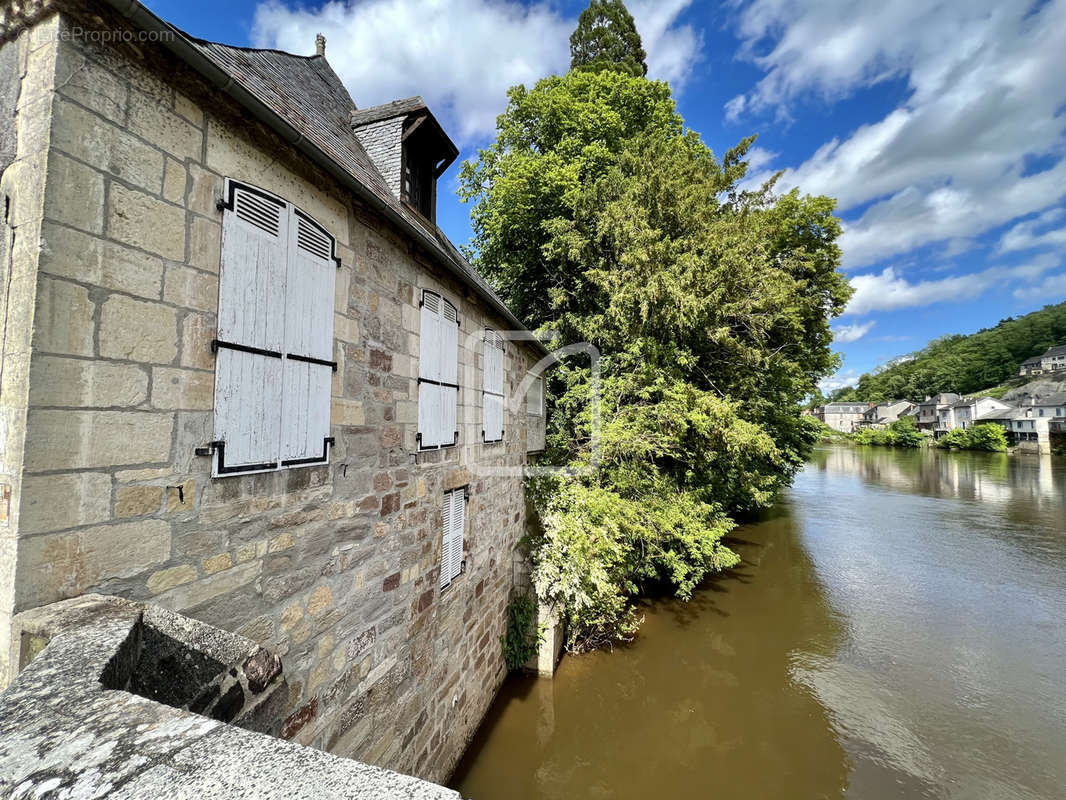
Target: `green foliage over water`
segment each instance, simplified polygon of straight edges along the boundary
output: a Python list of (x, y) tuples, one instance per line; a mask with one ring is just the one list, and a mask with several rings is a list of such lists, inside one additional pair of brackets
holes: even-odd
[(989, 423), (975, 425), (967, 429), (961, 429), (957, 428), (949, 431), (937, 441), (937, 446), (947, 449), (955, 449), (1000, 452), (1005, 452), (1009, 446), (1004, 429), (1001, 425)]
[(986, 387), (999, 387), (998, 397), (1008, 391), (1021, 363), (1028, 358), (1044, 353), (1049, 347), (1066, 342), (1066, 302), (1048, 306), (1016, 319), (1008, 318), (993, 327), (968, 336), (952, 335), (936, 340), (917, 352), (902, 358), (880, 372), (864, 374), (859, 380), (857, 387), (839, 390), (829, 399), (847, 401), (879, 401), (902, 398), (918, 399), (944, 392), (953, 392), (964, 395), (980, 392), (987, 395)]
[(737, 513), (764, 507), (797, 470), (818, 437), (817, 429), (799, 416), (800, 403), (836, 365), (828, 319), (841, 313), (851, 291), (838, 269), (840, 226), (829, 198), (773, 194), (771, 183), (752, 193), (740, 190), (750, 138), (717, 158), (677, 114), (668, 85), (618, 70), (581, 71), (511, 89), (495, 142), (462, 168), (462, 194), (472, 202), (473, 260), (530, 327), (557, 334), (559, 345), (588, 341), (602, 352), (601, 430), (594, 428), (588, 362), (569, 363), (548, 373), (547, 391), (551, 404), (546, 457), (552, 462), (580, 468), (580, 474), (541, 479), (531, 489), (544, 529), (532, 544), (537, 592), (567, 618), (572, 649), (600, 646), (635, 632), (632, 598), (656, 585), (687, 598), (706, 574), (736, 564), (736, 556), (722, 543)]
[(889, 424), (885, 429), (864, 429), (850, 435), (850, 439), (858, 444), (863, 445), (915, 448), (921, 447), (926, 437), (918, 430), (914, 417), (904, 417)]
[(513, 595), (507, 608), (507, 627), (501, 639), (501, 644), (506, 665), (511, 672), (519, 672), (529, 660), (536, 655), (545, 634), (538, 624), (536, 599), (532, 593), (526, 592)]

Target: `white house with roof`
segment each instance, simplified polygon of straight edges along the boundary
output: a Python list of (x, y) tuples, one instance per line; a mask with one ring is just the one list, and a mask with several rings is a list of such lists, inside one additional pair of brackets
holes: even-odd
[(1027, 359), (1020, 366), (1019, 377), (1029, 377), (1062, 371), (1066, 369), (1066, 345), (1060, 345), (1048, 349), (1044, 354)]
[(1011, 408), (1009, 404), (987, 396), (979, 398), (964, 398), (937, 410), (937, 423), (934, 431), (937, 436), (954, 429), (966, 429), (972, 426), (981, 416), (996, 412), (1003, 412)]

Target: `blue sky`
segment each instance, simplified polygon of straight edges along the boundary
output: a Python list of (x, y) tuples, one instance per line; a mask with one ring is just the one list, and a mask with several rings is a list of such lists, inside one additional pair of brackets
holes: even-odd
[[(648, 49), (651, 76), (670, 80), (685, 121), (719, 154), (749, 133), (759, 134), (750, 175), (752, 183), (785, 168), (782, 186), (835, 196), (844, 225), (844, 267), (857, 290), (845, 316), (833, 323), (845, 366), (825, 387), (843, 386), (861, 373), (947, 333), (970, 332), (1066, 298), (1066, 0), (962, 0), (934, 3), (917, 0), (758, 0), (717, 4), (677, 0), (632, 0), (629, 4)], [(327, 35), (327, 57), (361, 107), (421, 93), (467, 157), (492, 139), (494, 117), (504, 110), (506, 87), (567, 69), (568, 37), (585, 2), (505, 2), (501, 0), (354, 0), (348, 3), (298, 4), (290, 0), (215, 2), (199, 0), (147, 0), (153, 11), (195, 35), (229, 43), (312, 53), (316, 31)], [(468, 208), (455, 199), (457, 164), (444, 176), (439, 195), (438, 222), (457, 243), (469, 240)]]

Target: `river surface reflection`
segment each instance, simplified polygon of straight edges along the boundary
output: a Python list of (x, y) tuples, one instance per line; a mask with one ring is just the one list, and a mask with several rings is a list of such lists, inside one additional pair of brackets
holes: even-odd
[(706, 584), (689, 603), (661, 599), (644, 603), (646, 622), (637, 641), (614, 652), (564, 658), (554, 680), (517, 678), (507, 682), (455, 775), (455, 787), (472, 800), (540, 798), (645, 798), (655, 796), (745, 798), (1066, 798), (1066, 462), (1061, 458), (834, 447), (819, 450), (767, 518), (736, 530), (732, 544), (744, 558), (741, 567)]

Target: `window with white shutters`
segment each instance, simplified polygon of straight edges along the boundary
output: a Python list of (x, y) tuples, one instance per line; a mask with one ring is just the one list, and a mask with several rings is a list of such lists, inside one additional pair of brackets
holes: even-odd
[(531, 415), (538, 416), (543, 415), (543, 397), (544, 391), (543, 378), (538, 376), (533, 378), (528, 390), (526, 398), (527, 402), (527, 413)]
[(423, 450), (452, 446), (458, 442), (457, 414), (458, 388), (458, 337), (459, 321), (456, 307), (436, 293), (427, 290), (423, 292), (420, 312), (419, 395), (418, 430), (419, 447)]
[(333, 310), (337, 260), (334, 238), (310, 217), (279, 198), (249, 185), (228, 181), (223, 217), (217, 339), (212, 343), (216, 356), (215, 385), (215, 439), (209, 448), (215, 454), (214, 476), (259, 472), (328, 462), (330, 438), (330, 402), (333, 362)]
[(487, 328), (484, 333), (483, 354), (483, 439), (486, 443), (503, 441), (504, 410), (504, 380), (505, 376), (504, 363), (505, 347), (503, 338), (496, 332)]
[(446, 588), (463, 572), (463, 542), (465, 523), (465, 510), (466, 492), (465, 487), (445, 492), (442, 513), (442, 541), (440, 579), (441, 591)]

